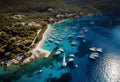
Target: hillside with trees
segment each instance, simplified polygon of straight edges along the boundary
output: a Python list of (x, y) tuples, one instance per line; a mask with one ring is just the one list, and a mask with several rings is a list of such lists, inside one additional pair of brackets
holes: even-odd
[[(43, 29), (42, 30), (35, 42), (41, 41), (42, 35), (47, 27), (48, 22), (49, 23), (53, 23), (64, 19), (69, 19), (84, 16), (92, 13), (96, 13), (99, 12), (99, 11), (93, 8), (89, 9), (90, 8), (80, 8), (69, 5), (64, 3), (60, 0), (0, 0), (0, 63), (4, 64), (6, 64), (2, 62), (10, 62), (7, 60), (16, 59), (20, 54), (24, 55), (21, 57), (25, 58), (30, 56), (32, 54), (27, 53), (28, 51), (34, 47), (34, 44), (32, 47), (31, 45), (35, 37), (38, 30), (41, 29)], [(62, 16), (63, 17), (58, 17), (58, 16)], [(69, 15), (70, 14), (72, 15)]]
[(120, 9), (119, 4), (120, 6), (120, 0), (61, 0), (67, 3), (68, 4), (69, 4), (79, 7), (84, 7), (82, 8), (86, 7), (95, 8), (101, 11), (102, 12), (109, 12), (120, 13)]

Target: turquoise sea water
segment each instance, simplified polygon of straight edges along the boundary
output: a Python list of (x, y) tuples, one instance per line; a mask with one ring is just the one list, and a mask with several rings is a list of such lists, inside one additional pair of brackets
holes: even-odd
[[(120, 80), (120, 50), (119, 52), (120, 46), (120, 17), (118, 16), (119, 17), (112, 15), (95, 15), (90, 17), (86, 17), (70, 20), (65, 21), (57, 23), (56, 23), (50, 26), (50, 29), (46, 35), (47, 38), (46, 38), (41, 47), (46, 50), (56, 52), (56, 48), (61, 48), (65, 51), (63, 53), (56, 57), (55, 58), (54, 53), (47, 59), (43, 58), (38, 59), (25, 66), (17, 66), (19, 65), (8, 67), (9, 68), (1, 67), (0, 68), (0, 79), (1, 81), (10, 82), (8, 81), (17, 82), (119, 82)], [(103, 49), (103, 53), (101, 54), (99, 58), (94, 61), (90, 61), (89, 56), (90, 52), (89, 51), (89, 47), (99, 47)], [(65, 53), (66, 55), (66, 59), (68, 60), (69, 53), (70, 54), (75, 54), (75, 59), (73, 63), (69, 64), (65, 68), (61, 68), (63, 55)], [(80, 34), (82, 34), (86, 37), (82, 39), (77, 39)], [(75, 41), (77, 45), (73, 46), (71, 45), (71, 41), (72, 42)], [(87, 28), (87, 32), (83, 32), (83, 28)], [(59, 41), (60, 45), (55, 44), (55, 40), (56, 41)], [(73, 37), (69, 39), (69, 34), (70, 36), (72, 33)], [(59, 39), (64, 37), (64, 38), (61, 42)], [(79, 65), (76, 69), (75, 65)], [(54, 41), (50, 41), (48, 40), (53, 39)], [(40, 70), (44, 71), (40, 73)]]

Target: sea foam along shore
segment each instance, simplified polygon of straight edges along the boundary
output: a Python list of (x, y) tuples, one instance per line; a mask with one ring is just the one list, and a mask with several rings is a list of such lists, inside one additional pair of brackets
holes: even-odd
[(40, 51), (40, 53), (45, 53), (45, 57), (48, 57), (50, 55), (50, 51), (45, 50), (41, 48), (42, 45), (46, 38), (46, 35), (49, 30), (50, 30), (50, 26), (52, 25), (48, 24), (47, 27), (46, 31), (44, 33), (41, 41), (39, 42), (38, 43), (34, 49), (33, 48), (32, 53), (36, 53), (36, 51)]
[(65, 20), (61, 20), (57, 22), (53, 23), (53, 26), (55, 24), (62, 23), (62, 22), (70, 20), (71, 19), (63, 19)]
[(22, 65), (29, 63), (30, 61), (40, 57), (42, 55), (44, 55), (45, 58), (48, 58), (51, 53), (50, 51), (45, 50), (41, 48), (43, 42), (45, 41), (47, 32), (50, 30), (50, 26), (52, 25), (48, 24), (47, 27), (47, 28), (43, 35), (42, 40), (37, 43), (35, 47), (34, 49), (33, 47), (33, 49), (29, 51), (30, 53), (31, 51), (32, 55), (24, 60), (22, 63)]

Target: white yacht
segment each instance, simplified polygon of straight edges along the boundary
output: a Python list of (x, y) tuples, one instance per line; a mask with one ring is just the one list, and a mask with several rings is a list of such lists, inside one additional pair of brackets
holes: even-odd
[(93, 53), (91, 53), (89, 57), (91, 57), (89, 58), (94, 60), (99, 57), (99, 53), (95, 52)]
[(76, 56), (74, 54), (70, 54), (69, 57), (74, 58)]
[(58, 41), (62, 41), (64, 39), (62, 38), (58, 38)]
[(82, 35), (79, 35), (78, 38), (84, 38), (86, 36)]
[(89, 48), (90, 51), (96, 51), (96, 47), (91, 47), (93, 48)]
[(100, 53), (104, 52), (103, 51), (102, 48), (97, 48), (96, 51)]
[(101, 53), (103, 52), (102, 48), (99, 48), (93, 47), (88, 49), (91, 51)]
[(76, 41), (72, 41), (71, 44), (72, 46), (76, 46), (77, 44), (77, 42)]
[(56, 43), (57, 45), (61, 43), (59, 41), (55, 41), (55, 45)]
[(65, 51), (61, 48), (57, 49), (63, 53)]
[(49, 41), (51, 42), (55, 41), (54, 40), (50, 38)]
[(53, 39), (57, 38), (55, 36), (51, 36), (52, 40)]
[(59, 55), (65, 51), (61, 48), (59, 48), (56, 52), (55, 54), (56, 56)]
[(56, 56), (61, 54), (61, 51), (56, 51), (55, 56), (56, 54)]
[(68, 62), (73, 62), (74, 60), (74, 58), (70, 58), (69, 57)]

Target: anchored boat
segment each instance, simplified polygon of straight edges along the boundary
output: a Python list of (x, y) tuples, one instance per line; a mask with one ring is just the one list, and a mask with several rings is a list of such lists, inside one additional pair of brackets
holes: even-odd
[(63, 60), (62, 66), (65, 67), (67, 66), (66, 57), (64, 53)]

